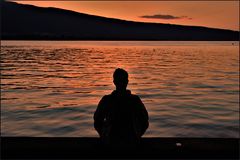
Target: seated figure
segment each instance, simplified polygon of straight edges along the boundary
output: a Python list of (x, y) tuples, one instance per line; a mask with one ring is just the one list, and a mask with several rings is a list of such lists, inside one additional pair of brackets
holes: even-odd
[(113, 77), (113, 81), (116, 87), (116, 89), (109, 95), (105, 95), (100, 101), (94, 115), (94, 126), (103, 141), (107, 144), (117, 144), (115, 145), (135, 144), (139, 143), (140, 138), (144, 134), (147, 129), (149, 125), (148, 118), (148, 113), (145, 107), (140, 98), (136, 95), (131, 94), (131, 90), (127, 90), (128, 80), (128, 73), (124, 70), (119, 68), (114, 71)]

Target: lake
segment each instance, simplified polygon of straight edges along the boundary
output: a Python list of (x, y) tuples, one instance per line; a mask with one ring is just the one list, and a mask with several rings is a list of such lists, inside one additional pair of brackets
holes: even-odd
[(139, 95), (148, 110), (150, 121), (150, 125), (144, 136), (149, 137), (239, 137), (239, 42), (218, 42), (196, 41), (192, 42), (162, 41), (2, 41), (1, 49), (1, 136), (83, 137), (94, 137), (98, 136), (93, 127), (93, 115), (101, 97), (112, 92), (115, 88), (112, 82), (112, 74), (116, 68), (125, 68), (129, 74), (129, 89), (135, 94)]

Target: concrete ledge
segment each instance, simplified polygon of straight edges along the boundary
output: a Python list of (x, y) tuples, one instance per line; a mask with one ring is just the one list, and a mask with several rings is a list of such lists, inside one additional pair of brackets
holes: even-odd
[(1, 159), (42, 159), (46, 158), (63, 159), (65, 158), (70, 159), (81, 159), (112, 158), (118, 158), (126, 159), (124, 158), (147, 159), (186, 159), (239, 159), (239, 139), (235, 138), (143, 138), (140, 145), (135, 148), (120, 147), (116, 148), (111, 147), (107, 147), (101, 144), (99, 138), (74, 138), (68, 137), (64, 138), (52, 137), (39, 137), (35, 138), (31, 137), (1, 137)]

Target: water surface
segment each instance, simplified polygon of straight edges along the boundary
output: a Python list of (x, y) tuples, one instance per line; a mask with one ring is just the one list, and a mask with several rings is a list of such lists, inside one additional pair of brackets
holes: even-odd
[(99, 101), (103, 95), (110, 94), (114, 88), (112, 81), (112, 73), (118, 67), (126, 69), (129, 73), (129, 89), (135, 94), (139, 95), (147, 108), (150, 118), (150, 127), (144, 136), (163, 137), (239, 137), (239, 49), (238, 42), (182, 42), (134, 41), (130, 42), (126, 41), (115, 42), (110, 41), (3, 41), (1, 48), (1, 130), (2, 136), (54, 136), (89, 137), (98, 136), (93, 127), (93, 114)]

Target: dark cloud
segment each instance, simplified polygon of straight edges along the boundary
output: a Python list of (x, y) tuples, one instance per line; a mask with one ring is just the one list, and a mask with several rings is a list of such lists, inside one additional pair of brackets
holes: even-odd
[(178, 19), (189, 19), (189, 20), (193, 19), (187, 16), (177, 16), (169, 15), (157, 14), (155, 15), (148, 15), (140, 16), (140, 18), (144, 18), (155, 19), (163, 19), (167, 20)]

